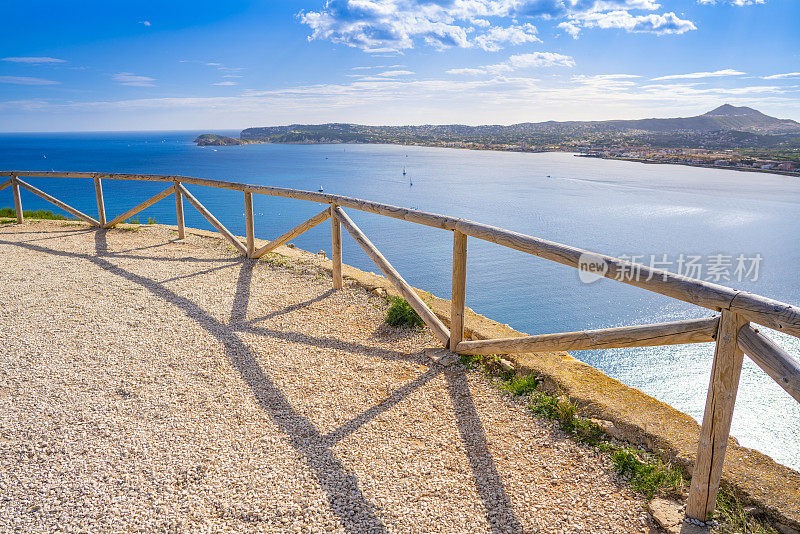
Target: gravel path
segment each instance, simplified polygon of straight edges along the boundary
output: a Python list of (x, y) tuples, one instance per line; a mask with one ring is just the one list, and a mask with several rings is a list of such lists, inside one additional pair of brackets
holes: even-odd
[(63, 223), (34, 221), (0, 228), (0, 532), (556, 532), (646, 532), (650, 529), (641, 501), (617, 482), (605, 461), (590, 449), (572, 442), (549, 423), (528, 415), (480, 373), (429, 363), (423, 349), (438, 345), (428, 330), (396, 330), (383, 325), (384, 301), (356, 286), (333, 293), (330, 281), (314, 264), (314, 255), (288, 266), (282, 261), (253, 261), (240, 258), (218, 240), (193, 236), (180, 243), (166, 227), (103, 231)]

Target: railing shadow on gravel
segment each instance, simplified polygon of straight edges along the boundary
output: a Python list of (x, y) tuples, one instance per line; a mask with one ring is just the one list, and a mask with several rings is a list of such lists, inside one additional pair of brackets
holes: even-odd
[[(446, 348), (466, 355), (532, 353), (714, 342), (716, 346), (686, 510), (687, 517), (705, 521), (714, 510), (721, 480), (743, 360), (745, 354), (800, 403), (800, 363), (755, 326), (762, 325), (800, 338), (800, 307), (743, 291), (477, 222), (340, 195), (187, 176), (86, 172), (0, 171), (0, 190), (11, 187), (18, 223), (23, 221), (20, 187), (98, 228), (110, 228), (171, 195), (175, 198), (178, 239), (185, 238), (183, 199), (187, 200), (243, 256), (256, 259), (330, 218), (331, 234), (333, 289), (342, 289), (342, 226), (397, 289)], [(713, 318), (499, 339), (464, 340), (464, 324), (468, 237), (476, 238), (582, 270), (721, 313)], [(453, 232), (452, 294), (449, 329), (350, 218), (343, 208), (353, 209)], [(324, 204), (327, 208), (261, 247), (256, 249), (252, 194), (290, 198)], [(243, 192), (246, 235), (245, 243), (231, 233), (187, 188), (188, 184)], [(170, 184), (166, 189), (107, 222), (102, 187), (103, 179), (159, 182)], [(98, 218), (94, 218), (20, 179), (24, 177), (87, 179), (94, 181)]]
[[(330, 447), (368, 422), (395, 406), (413, 392), (435, 378), (444, 371), (449, 396), (453, 405), (456, 422), (474, 479), (474, 485), (484, 504), (487, 520), (495, 532), (523, 532), (522, 526), (514, 512), (488, 446), (482, 423), (476, 409), (463, 371), (431, 367), (423, 374), (390, 394), (387, 398), (321, 438)], [(236, 331), (281, 338), (323, 348), (329, 347), (332, 340), (335, 349), (354, 345), (337, 339), (319, 340), (310, 336), (296, 333), (290, 334), (242, 323), (246, 316), (250, 298), (255, 260), (244, 260), (240, 269), (230, 323)], [(363, 354), (386, 358), (386, 352), (370, 347)], [(331, 290), (316, 298), (305, 302), (310, 303), (331, 295)], [(411, 359), (407, 354), (399, 353), (401, 359)], [(298, 310), (302, 305), (297, 305)]]
[[(251, 325), (241, 322), (246, 316), (250, 298), (255, 261), (244, 259), (235, 260), (241, 264), (228, 325), (209, 314), (196, 303), (165, 287), (161, 283), (113, 264), (114, 254), (109, 254), (105, 230), (97, 229), (95, 236), (95, 254), (62, 251), (22, 241), (0, 240), (0, 244), (21, 247), (32, 251), (88, 261), (107, 272), (141, 286), (155, 296), (176, 307), (217, 339), (224, 346), (226, 359), (237, 371), (250, 389), (259, 406), (288, 438), (293, 448), (304, 457), (326, 495), (331, 511), (337, 515), (347, 532), (389, 532), (374, 507), (361, 492), (357, 477), (344, 466), (332, 450), (337, 443), (383, 413), (391, 409), (414, 392), (443, 373), (447, 383), (447, 389), (453, 405), (456, 422), (473, 476), (474, 486), (484, 505), (486, 520), (495, 533), (522, 532), (523, 528), (515, 514), (491, 454), (481, 420), (474, 404), (464, 371), (433, 365), (420, 375), (394, 391), (382, 401), (326, 434), (320, 433), (308, 419), (298, 414), (279, 387), (258, 363), (256, 351), (239, 337), (239, 333), (248, 333), (276, 338), (321, 348), (333, 348), (353, 353), (393, 360), (406, 360), (422, 363), (424, 356), (386, 350), (332, 338), (319, 338), (299, 333), (284, 332)], [(329, 290), (310, 302), (331, 296)], [(148, 257), (143, 257), (136, 260), (146, 261)]]

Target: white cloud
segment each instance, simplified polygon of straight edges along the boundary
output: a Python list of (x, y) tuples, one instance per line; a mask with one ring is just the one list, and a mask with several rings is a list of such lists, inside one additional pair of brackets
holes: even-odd
[[(633, 32), (663, 34), (679, 34), (696, 28), (691, 21), (681, 19), (673, 13), (654, 13), (638, 16), (630, 15), (629, 10), (656, 11), (661, 5), (653, 0), (327, 0), (319, 11), (301, 11), (298, 15), (300, 21), (311, 29), (310, 39), (328, 40), (332, 42), (358, 48), (368, 52), (399, 52), (412, 48), (420, 41), (439, 49), (454, 47), (468, 48), (477, 47), (490, 51), (496, 51), (507, 45), (536, 42), (535, 27), (529, 23), (520, 24), (520, 20), (536, 17), (544, 19), (565, 19), (568, 24), (559, 26), (575, 38), (582, 27), (620, 28)], [(490, 17), (498, 22), (489, 22)]]
[[(249, 90), (227, 96), (151, 98), (86, 102), (31, 102), (37, 110), (27, 116), (31, 129), (95, 129), (99, 120), (111, 120), (115, 129), (158, 128), (207, 129), (211, 120), (221, 128), (240, 129), (247, 126), (300, 123), (351, 122), (366, 124), (501, 124), (547, 120), (595, 120), (651, 117), (695, 116), (717, 107), (721, 102), (755, 107), (771, 115), (797, 117), (798, 88), (759, 85), (733, 88), (715, 88), (709, 83), (719, 79), (650, 85), (644, 91), (640, 86), (610, 88), (572, 80), (570, 76), (546, 76), (539, 80), (514, 73), (485, 78), (467, 79), (452, 78), (421, 80), (408, 79), (354, 80), (348, 83), (294, 86), (262, 91)], [(0, 112), (0, 127), (11, 114)], [(623, 81), (619, 73), (605, 75)]]
[[(609, 87), (575, 80), (545, 83), (533, 78), (500, 75), (489, 79), (471, 80), (406, 80), (386, 79), (379, 81), (356, 80), (346, 84), (319, 84), (260, 91), (246, 91), (239, 95), (224, 97), (180, 97), (49, 105), (49, 110), (144, 112), (150, 111), (155, 118), (160, 113), (185, 113), (192, 117), (208, 113), (233, 118), (247, 125), (275, 124), (282, 122), (358, 122), (376, 124), (401, 124), (464, 122), (463, 109), (471, 109), (469, 124), (506, 123), (533, 120), (595, 120), (605, 118), (638, 118), (652, 115), (652, 110), (658, 107), (660, 116), (682, 116), (698, 114), (718, 106), (721, 100), (736, 105), (774, 105), (790, 109), (797, 101), (798, 91), (772, 86), (752, 86), (733, 88), (698, 87), (696, 83)], [(586, 78), (626, 81), (630, 75), (611, 74)], [(243, 127), (234, 121), (230, 127)]]
[(542, 42), (536, 35), (537, 31), (536, 27), (529, 23), (519, 25), (513, 25), (506, 27), (493, 27), (483, 34), (477, 36), (474, 40), (476, 46), (486, 51), (498, 51), (503, 48), (502, 44), (518, 45), (535, 42)]
[(228, 72), (239, 72), (245, 70), (243, 67), (233, 67), (217, 62), (213, 62), (197, 60), (192, 60), (182, 59), (178, 61), (181, 63), (190, 63), (199, 64), (205, 66), (211, 67), (221, 71)]
[(691, 21), (679, 18), (674, 12), (660, 14), (634, 15), (624, 9), (606, 12), (590, 12), (577, 15), (569, 21), (575, 27), (569, 28), (562, 28), (572, 33), (574, 38), (577, 34), (577, 27), (609, 29), (622, 29), (631, 33), (650, 33), (658, 35), (679, 34), (698, 29)]
[(697, 72), (684, 74), (670, 75), (653, 78), (652, 81), (656, 81), (676, 79), (694, 79), (709, 78), (729, 76), (735, 76), (744, 75), (747, 73), (731, 69), (726, 69), (710, 72)]
[(406, 76), (414, 74), (414, 71), (404, 70), (390, 70), (392, 71), (387, 71), (375, 74), (373, 76), (382, 77), (393, 78), (401, 76)]
[(773, 80), (791, 78), (800, 77), (800, 72), (793, 72), (791, 73), (777, 74), (763, 77), (763, 79), (768, 80)]
[(61, 83), (56, 81), (51, 80), (33, 77), (17, 76), (0, 76), (0, 83), (22, 85), (53, 85)]
[(641, 77), (637, 75), (621, 74), (608, 74), (604, 75), (575, 75), (571, 77), (572, 81), (581, 84), (597, 88), (612, 89), (625, 89), (630, 88), (636, 85), (635, 80)]
[(113, 80), (117, 82), (120, 85), (140, 87), (153, 87), (155, 79), (150, 77), (138, 75), (127, 72), (121, 72), (112, 76)]
[(765, 4), (767, 0), (697, 0), (698, 3), (704, 5), (715, 5), (719, 3), (730, 4), (736, 6), (742, 6), (758, 4)]
[(528, 54), (519, 54), (510, 56), (506, 61), (500, 63), (473, 68), (469, 68), (451, 69), (447, 71), (448, 74), (479, 75), (490, 74), (495, 75), (507, 73), (528, 68), (551, 67), (574, 67), (575, 63), (572, 57), (556, 53), (548, 52), (536, 52)]
[(232, 81), (220, 81), (222, 82), (217, 82), (212, 84), (212, 85), (217, 86), (234, 86), (238, 85), (238, 82)]
[(486, 69), (482, 68), (459, 68), (455, 69), (446, 70), (448, 74), (461, 75), (482, 75), (487, 73)]
[(580, 32), (580, 27), (578, 23), (571, 21), (567, 21), (559, 24), (557, 27), (565, 31), (565, 32), (573, 37), (573, 39), (578, 39)]
[(65, 63), (66, 60), (56, 58), (48, 57), (4, 57), (2, 61), (18, 63), (35, 64), (52, 64)]
[(404, 67), (407, 65), (399, 64), (392, 65), (384, 65), (362, 66), (356, 66), (349, 69), (354, 71), (361, 70), (365, 70), (384, 69), (382, 68), (391, 69)]
[(150, 27), (151, 26), (151, 22), (147, 20), (143, 20), (145, 21), (140, 21), (137, 23), (141, 24), (146, 27)]

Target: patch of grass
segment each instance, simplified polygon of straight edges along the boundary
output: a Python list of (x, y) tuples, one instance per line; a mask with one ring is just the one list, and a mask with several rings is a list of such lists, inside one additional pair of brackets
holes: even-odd
[[(58, 220), (79, 220), (77, 219), (71, 218), (58, 214), (56, 214), (48, 210), (23, 210), (23, 217), (31, 219)], [(16, 213), (15, 209), (8, 207), (0, 208), (0, 217), (16, 218)]]
[[(569, 401), (545, 394), (537, 389), (542, 379), (535, 375), (517, 376), (515, 371), (505, 372), (499, 364), (500, 358), (495, 355), (482, 356), (462, 355), (461, 362), (469, 369), (481, 368), (487, 374), (501, 379), (500, 387), (516, 395), (527, 395), (529, 399), (528, 407), (531, 412), (552, 421), (557, 422), (561, 429), (571, 434), (575, 440), (594, 447), (611, 458), (615, 471), (621, 475), (633, 489), (651, 499), (656, 495), (678, 499), (684, 496), (689, 482), (680, 469), (663, 461), (655, 454), (630, 447), (622, 447), (615, 445), (600, 427), (591, 421), (578, 416), (575, 405)], [(767, 517), (757, 517), (747, 509), (728, 490), (720, 490), (713, 518), (720, 524), (722, 532), (742, 534), (779, 534), (771, 525)]]
[(287, 267), (290, 263), (288, 259), (283, 256), (279, 254), (270, 252), (261, 257), (262, 259), (272, 265), (283, 267)]
[(157, 224), (157, 222), (155, 218), (149, 217), (148, 218), (147, 224), (150, 225)]
[(686, 482), (681, 471), (673, 466), (664, 463), (660, 458), (632, 448), (624, 447), (613, 452), (611, 456), (616, 472), (627, 479), (628, 483), (637, 491), (645, 495), (650, 499), (655, 495), (679, 496), (683, 494)]
[(716, 506), (713, 518), (719, 522), (724, 532), (732, 532), (744, 534), (779, 534), (776, 530), (769, 525), (760, 521), (751, 514), (733, 494), (726, 490), (720, 490), (717, 497)]
[(392, 326), (399, 326), (420, 327), (425, 324), (417, 313), (404, 298), (396, 297), (390, 297), (386, 300), (391, 304), (385, 319), (386, 323)]
[(602, 452), (610, 454), (616, 471), (628, 480), (633, 489), (651, 498), (655, 495), (680, 496), (685, 488), (686, 482), (681, 471), (673, 466), (666, 464), (657, 456), (626, 447), (619, 447), (614, 445), (600, 427), (591, 421), (578, 416), (576, 406), (568, 400), (549, 395), (538, 390), (541, 379), (537, 375), (518, 376), (512, 371), (510, 375), (496, 365), (500, 361), (498, 356), (462, 356), (461, 361), (471, 369), (480, 366), (488, 373), (502, 377), (500, 387), (516, 395), (529, 395), (528, 409), (533, 413), (557, 423), (562, 430), (571, 434), (576, 441), (592, 446)]
[(611, 450), (611, 446), (605, 442), (606, 436), (598, 426), (591, 421), (578, 417), (575, 405), (567, 400), (561, 400), (556, 397), (550, 396), (540, 392), (535, 392), (528, 407), (532, 412), (551, 420), (558, 422), (561, 429), (572, 434), (576, 440), (598, 448), (606, 452)]
[(501, 385), (501, 388), (506, 390), (517, 396), (526, 395), (533, 392), (538, 388), (539, 378), (536, 374), (531, 374), (523, 376), (519, 376), (515, 374), (515, 375)]
[(127, 224), (132, 224), (139, 225), (141, 224), (139, 220), (138, 216), (135, 216), (123, 221)]

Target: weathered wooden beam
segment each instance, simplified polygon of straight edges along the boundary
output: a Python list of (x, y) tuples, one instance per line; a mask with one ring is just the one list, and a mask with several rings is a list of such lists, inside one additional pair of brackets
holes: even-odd
[(740, 349), (748, 356), (796, 400), (800, 403), (800, 363), (772, 340), (747, 324), (739, 330), (737, 341)]
[[(768, 298), (739, 291), (717, 284), (694, 279), (588, 251), (476, 222), (437, 214), (332, 194), (218, 180), (170, 175), (156, 175), (82, 172), (49, 172), (21, 171), (15, 173), (21, 176), (38, 176), (84, 178), (100, 177), (112, 179), (156, 181), (172, 181), (297, 199), (341, 206), (404, 220), (437, 228), (451, 230), (580, 269), (582, 257), (590, 256), (607, 264), (603, 276), (716, 311), (730, 309), (757, 323), (800, 337), (800, 308)], [(4, 171), (0, 175), (13, 175), (13, 171)]]
[(177, 187), (180, 192), (230, 243), (243, 255), (248, 255), (245, 246), (221, 223), (208, 211), (206, 207), (195, 198), (182, 184), (178, 184)]
[(19, 182), (18, 178), (14, 176), (12, 179), (12, 188), (14, 200), (15, 208), (16, 219), (18, 224), (22, 224), (24, 220), (22, 207), (21, 198), (19, 187)]
[(465, 304), (466, 278), (467, 266), (466, 268), (467, 250), (467, 236), (461, 232), (455, 231), (454, 234), (453, 253), (452, 276), (451, 308), (450, 319), (450, 333), (449, 348), (454, 351), (457, 345), (463, 341)]
[(94, 177), (94, 182), (96, 197), (98, 212), (98, 216), (99, 226), (103, 227), (106, 223), (106, 218), (104, 202), (101, 179), (98, 177)]
[(692, 476), (686, 512), (687, 517), (705, 521), (714, 509), (719, 488), (733, 413), (743, 361), (743, 353), (737, 342), (737, 332), (748, 322), (745, 318), (733, 312), (723, 310), (719, 322), (715, 351), (703, 420), (699, 439), (697, 456)]
[(342, 267), (342, 252), (341, 229), (341, 224), (335, 213), (335, 205), (331, 205), (329, 209), (331, 216), (331, 235), (332, 257), (332, 272), (333, 286), (334, 290), (343, 288)]
[(328, 219), (330, 216), (330, 209), (327, 208), (313, 217), (303, 222), (264, 246), (254, 251), (251, 258), (258, 258), (314, 227)]
[(1, 191), (7, 187), (11, 186), (13, 181), (10, 177), (9, 179), (5, 180), (4, 182), (0, 183), (0, 191)]
[(246, 191), (244, 192), (245, 214), (246, 238), (246, 253), (248, 257), (252, 257), (255, 249), (253, 206), (252, 201), (252, 193)]
[(99, 221), (70, 206), (56, 198), (21, 180), (17, 179), (16, 182), (21, 186), (31, 192), (66, 211), (71, 214), (95, 226), (100, 226)]
[(183, 198), (179, 188), (180, 182), (176, 181), (174, 182), (175, 192), (176, 214), (178, 237), (180, 239), (185, 239), (185, 223), (183, 205)]
[(714, 341), (719, 318), (700, 319), (654, 324), (562, 333), (546, 334), (513, 338), (492, 339), (460, 342), (454, 350), (461, 354), (476, 355), (585, 350), (668, 345), (709, 342)]
[(444, 346), (448, 345), (450, 334), (448, 330), (435, 314), (431, 311), (414, 290), (402, 277), (339, 206), (332, 209), (333, 214), (390, 281), (431, 329)]
[(173, 185), (124, 213), (108, 222), (102, 227), (107, 228), (111, 228), (123, 221), (129, 218), (165, 198), (174, 192), (175, 186)]

